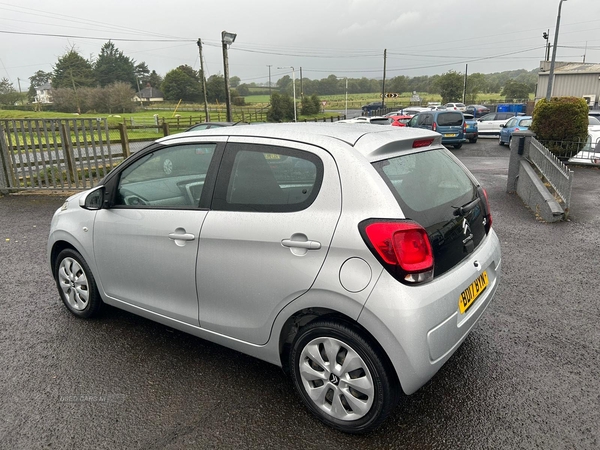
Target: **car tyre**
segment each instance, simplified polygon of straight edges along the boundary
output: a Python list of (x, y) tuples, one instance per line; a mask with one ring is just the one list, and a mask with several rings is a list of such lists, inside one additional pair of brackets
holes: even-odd
[(56, 260), (54, 272), (56, 284), (63, 302), (69, 311), (74, 315), (80, 318), (90, 318), (98, 313), (102, 305), (102, 301), (99, 294), (95, 280), (88, 265), (82, 256), (76, 251), (72, 249), (65, 249), (60, 252)]
[(463, 144), (461, 142), (460, 144), (456, 144), (452, 147), (454, 147), (454, 149), (459, 149), (461, 148)]
[(477, 138), (471, 138), (473, 139), (469, 139), (470, 144), (471, 143), (475, 143), (477, 142)]
[(295, 386), (304, 403), (317, 418), (326, 424), (341, 431), (354, 434), (361, 434), (371, 431), (380, 425), (396, 406), (399, 396), (399, 384), (391, 365), (378, 348), (354, 329), (345, 324), (331, 321), (317, 321), (306, 326), (299, 331), (293, 343), (289, 356), (290, 371)]
[(499, 136), (498, 143), (500, 146), (504, 146), (504, 142), (502, 140), (501, 136)]

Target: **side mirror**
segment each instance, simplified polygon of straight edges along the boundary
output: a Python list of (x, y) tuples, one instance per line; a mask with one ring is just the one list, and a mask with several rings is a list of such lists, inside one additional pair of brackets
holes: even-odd
[(500, 124), (500, 128), (503, 128), (507, 125), (504, 124)]
[(99, 186), (89, 191), (79, 199), (79, 206), (84, 209), (91, 210), (97, 210), (101, 209), (104, 201), (104, 186)]

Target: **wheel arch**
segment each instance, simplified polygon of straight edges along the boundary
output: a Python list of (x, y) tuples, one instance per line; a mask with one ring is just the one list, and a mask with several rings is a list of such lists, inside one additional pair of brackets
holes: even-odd
[(356, 331), (376, 349), (388, 368), (390, 376), (393, 378), (397, 386), (401, 388), (400, 380), (392, 362), (384, 349), (372, 333), (361, 324), (344, 313), (325, 307), (312, 307), (299, 310), (293, 314), (286, 320), (281, 329), (279, 337), (279, 354), (281, 366), (286, 374), (290, 374), (289, 360), (288, 356), (295, 338), (302, 328), (316, 321), (325, 320), (340, 322)]

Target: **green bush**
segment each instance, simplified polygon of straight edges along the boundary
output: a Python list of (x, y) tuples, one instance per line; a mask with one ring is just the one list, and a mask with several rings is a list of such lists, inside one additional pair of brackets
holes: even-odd
[(538, 140), (542, 142), (557, 156), (567, 155), (576, 150), (579, 143), (586, 141), (588, 133), (588, 107), (586, 102), (583, 98), (575, 97), (553, 97), (549, 102), (544, 99), (538, 101), (534, 109), (531, 130), (535, 132)]

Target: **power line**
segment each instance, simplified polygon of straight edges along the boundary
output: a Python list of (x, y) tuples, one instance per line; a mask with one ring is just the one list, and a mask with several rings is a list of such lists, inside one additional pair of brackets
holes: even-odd
[(62, 34), (41, 33), (23, 32), (1, 30), (0, 29), (0, 33), (8, 34), (21, 35), (41, 36), (46, 37), (59, 37), (64, 38), (83, 39), (96, 40), (113, 41), (136, 42), (193, 42), (193, 39), (142, 39), (120, 38), (93, 37), (87, 36), (68, 35)]

